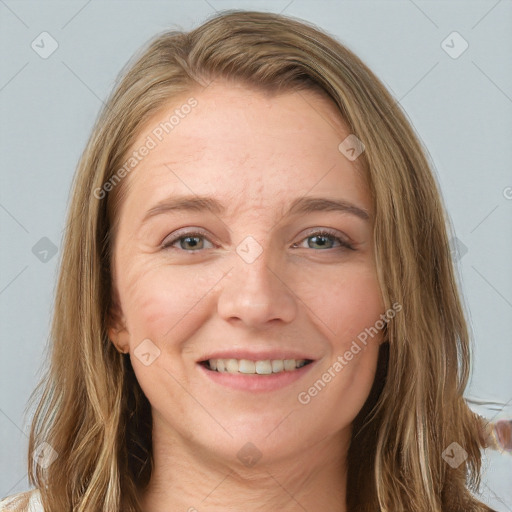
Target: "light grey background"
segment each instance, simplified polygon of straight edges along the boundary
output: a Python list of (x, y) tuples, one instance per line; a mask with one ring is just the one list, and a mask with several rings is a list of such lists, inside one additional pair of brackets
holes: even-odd
[[(156, 33), (169, 28), (192, 29), (217, 10), (236, 8), (281, 12), (308, 20), (339, 38), (374, 70), (402, 105), (432, 158), (457, 239), (453, 241), (474, 344), (473, 378), (466, 394), (473, 408), (489, 418), (512, 417), (512, 171), (512, 0), (454, 1), (371, 0), (353, 1), (304, 0), (248, 1), (207, 0), (172, 1), (30, 1), (0, 0), (0, 170), (1, 174), (0, 219), (3, 240), (0, 264), (0, 312), (2, 321), (0, 419), (0, 497), (28, 489), (25, 460), (30, 413), (24, 422), (25, 404), (39, 377), (47, 339), (59, 253), (43, 252), (49, 239), (58, 249), (60, 245), (72, 176), (101, 104), (113, 86), (113, 80), (134, 51)], [(499, 511), (512, 511), (512, 456), (487, 452), (481, 498)], [(32, 41), (42, 46), (40, 33), (47, 31), (59, 46), (48, 58), (43, 58), (31, 48)], [(465, 42), (470, 46), (456, 59)]]

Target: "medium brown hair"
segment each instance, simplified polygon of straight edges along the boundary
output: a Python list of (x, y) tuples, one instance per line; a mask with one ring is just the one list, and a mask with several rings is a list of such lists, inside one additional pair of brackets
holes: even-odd
[[(308, 90), (320, 91), (333, 101), (348, 129), (365, 144), (362, 159), (375, 210), (374, 243), (378, 277), (386, 309), (399, 302), (404, 310), (388, 323), (372, 392), (354, 424), (348, 463), (347, 503), (350, 511), (460, 512), (490, 510), (473, 498), (468, 488), (478, 486), (481, 458), (478, 425), (463, 398), (469, 370), (469, 337), (454, 274), (447, 234), (447, 221), (437, 184), (420, 142), (397, 103), (370, 69), (352, 52), (329, 35), (300, 20), (271, 13), (230, 11), (219, 14), (191, 32), (169, 31), (157, 36), (127, 65), (99, 117), (76, 171), (63, 246), (51, 333), (51, 355), (48, 370), (36, 390), (43, 389), (31, 427), (28, 458), (30, 482), (39, 487), (46, 512), (77, 511), (140, 512), (139, 492), (148, 484), (152, 471), (151, 408), (135, 377), (129, 356), (120, 354), (106, 336), (114, 304), (112, 276), (112, 250), (119, 208), (130, 180), (127, 176), (100, 200), (95, 193), (118, 172), (145, 122), (174, 99), (207, 86), (213, 80), (224, 79), (272, 93)], [(455, 470), (444, 461), (441, 453), (454, 441), (467, 452), (467, 460)], [(32, 460), (32, 452), (45, 441), (59, 456), (46, 470)]]

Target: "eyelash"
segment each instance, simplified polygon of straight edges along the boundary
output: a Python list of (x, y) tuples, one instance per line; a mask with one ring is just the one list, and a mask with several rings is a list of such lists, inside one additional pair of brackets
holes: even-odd
[[(336, 233), (326, 229), (317, 231), (313, 231), (301, 240), (301, 242), (309, 238), (316, 237), (327, 237), (332, 239), (340, 244), (340, 247), (336, 247), (324, 249), (326, 251), (338, 249), (339, 250), (348, 250), (355, 251), (354, 247), (346, 241), (336, 235)], [(181, 233), (168, 242), (162, 244), (161, 249), (172, 249), (174, 244), (185, 238), (194, 237), (198, 237), (208, 239), (204, 233), (191, 231), (189, 232)], [(205, 249), (187, 251), (182, 249), (177, 249), (186, 252), (201, 252)], [(320, 249), (316, 251), (323, 251)]]

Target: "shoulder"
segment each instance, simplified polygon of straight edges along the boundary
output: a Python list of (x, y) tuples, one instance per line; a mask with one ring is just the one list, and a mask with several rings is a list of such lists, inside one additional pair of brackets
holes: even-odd
[(29, 512), (44, 512), (41, 502), (40, 492), (37, 488), (32, 490), (15, 494), (0, 499), (0, 512), (14, 512), (18, 511)]

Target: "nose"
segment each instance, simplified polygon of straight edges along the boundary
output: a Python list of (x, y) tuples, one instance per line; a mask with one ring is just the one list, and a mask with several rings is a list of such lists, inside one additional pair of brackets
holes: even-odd
[(265, 327), (273, 321), (281, 320), (282, 322), (289, 323), (294, 319), (297, 311), (297, 299), (282, 267), (269, 266), (268, 251), (264, 251), (255, 261), (249, 263), (238, 257), (233, 268), (222, 281), (223, 287), (218, 297), (218, 304), (217, 309), (220, 316), (227, 321), (239, 321), (250, 327)]

